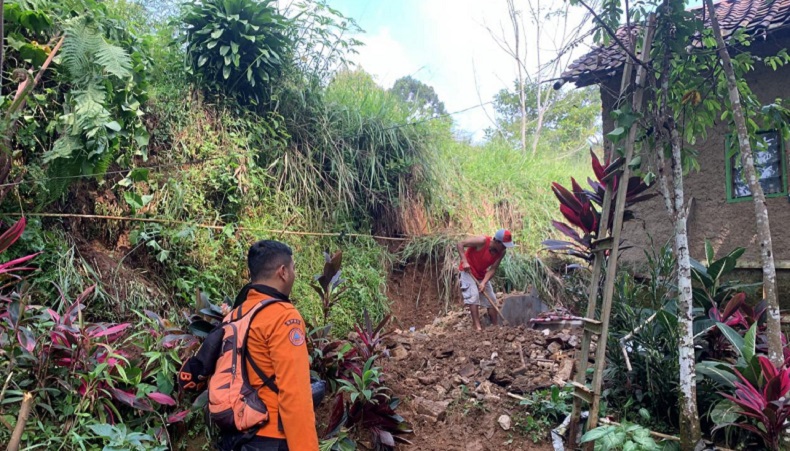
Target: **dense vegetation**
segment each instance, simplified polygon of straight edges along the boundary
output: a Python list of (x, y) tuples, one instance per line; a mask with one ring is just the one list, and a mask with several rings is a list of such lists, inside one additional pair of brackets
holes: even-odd
[[(559, 93), (568, 101), (546, 121), (545, 145), (537, 155), (522, 155), (512, 137), (514, 94), (504, 91), (495, 99), (499, 120), (487, 142), (476, 144), (455, 140), (452, 119), (431, 87), (406, 78), (388, 90), (348, 63), (360, 41), (350, 37), (358, 30), (353, 21), (321, 2), (294, 3), (281, 10), (272, 1), (212, 0), (189, 3), (71, 0), (6, 0), (3, 56), (0, 60), (0, 186), (0, 209), (6, 228), (16, 223), (3, 247), (4, 262), (37, 253), (27, 264), (33, 271), (11, 266), (3, 272), (14, 277), (3, 289), (0, 332), (0, 364), (3, 368), (0, 442), (7, 442), (28, 393), (33, 393), (32, 413), (20, 441), (53, 449), (97, 449), (104, 445), (125, 448), (164, 446), (185, 431), (177, 426), (188, 415), (187, 400), (174, 398), (172, 379), (182, 357), (197, 344), (185, 319), (195, 312), (195, 291), (216, 302), (234, 294), (245, 280), (244, 255), (251, 241), (271, 237), (288, 242), (296, 251), (298, 277), (294, 296), (303, 315), (316, 327), (330, 317), (335, 335), (342, 338), (369, 313), (375, 323), (388, 313), (386, 290), (388, 268), (393, 262), (430, 259), (449, 297), (453, 263), (450, 244), (461, 233), (490, 233), (499, 226), (511, 227), (520, 246), (502, 267), (500, 285), (518, 290), (545, 277), (545, 268), (535, 257), (557, 214), (549, 181), (585, 177), (589, 172), (588, 140), (596, 135), (599, 108), (595, 90)], [(328, 313), (311, 286), (311, 277), (324, 267), (323, 250), (343, 248), (345, 291)]]

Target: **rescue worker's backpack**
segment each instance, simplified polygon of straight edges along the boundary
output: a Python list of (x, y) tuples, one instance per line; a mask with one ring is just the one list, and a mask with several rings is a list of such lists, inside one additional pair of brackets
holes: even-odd
[[(269, 421), (268, 409), (257, 393), (260, 387), (253, 387), (248, 376), (247, 361), (267, 387), (276, 393), (280, 392), (275, 383), (275, 376), (267, 377), (247, 352), (247, 342), (251, 323), (257, 314), (273, 303), (282, 301), (275, 299), (267, 299), (260, 302), (243, 315), (241, 306), (234, 309), (225, 317), (223, 322), (207, 336), (202, 346), (194, 356), (186, 360), (179, 372), (179, 385), (182, 390), (193, 391), (201, 390), (208, 382), (208, 407), (210, 420), (218, 426), (223, 433), (240, 432), (252, 435)], [(253, 287), (245, 288), (239, 296), (245, 295)]]

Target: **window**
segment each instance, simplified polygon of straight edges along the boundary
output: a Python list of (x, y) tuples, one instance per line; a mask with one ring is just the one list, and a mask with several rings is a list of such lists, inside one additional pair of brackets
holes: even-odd
[[(755, 168), (766, 197), (779, 197), (787, 194), (787, 188), (786, 167), (783, 143), (779, 133), (775, 131), (759, 132), (753, 146)], [(741, 163), (741, 157), (736, 136), (731, 135), (727, 137), (726, 149), (727, 183), (727, 201), (738, 201), (750, 199), (752, 194)]]

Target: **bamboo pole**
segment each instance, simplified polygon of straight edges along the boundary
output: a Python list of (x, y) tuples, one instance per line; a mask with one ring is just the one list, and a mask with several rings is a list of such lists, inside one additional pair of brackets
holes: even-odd
[[(612, 249), (607, 263), (604, 289), (601, 310), (601, 333), (596, 352), (595, 368), (593, 377), (592, 392), (593, 399), (588, 420), (588, 430), (596, 428), (599, 416), (601, 387), (606, 360), (606, 353), (608, 330), (615, 284), (620, 242), (620, 234), (622, 229), (628, 180), (631, 174), (630, 163), (633, 157), (638, 124), (635, 122), (630, 128), (625, 144), (625, 162), (616, 194), (614, 221), (612, 229)], [(640, 55), (641, 60), (635, 80), (636, 88), (633, 96), (632, 109), (637, 115), (641, 111), (644, 92), (645, 79), (647, 74), (645, 68), (649, 56), (655, 29), (656, 17), (655, 13), (651, 13), (648, 18), (642, 51)], [(586, 443), (583, 449), (592, 451), (594, 443)]]

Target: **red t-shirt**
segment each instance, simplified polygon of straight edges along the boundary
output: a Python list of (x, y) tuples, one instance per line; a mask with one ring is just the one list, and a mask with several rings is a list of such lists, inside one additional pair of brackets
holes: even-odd
[[(491, 252), (490, 247), (491, 237), (486, 236), (484, 245), (479, 250), (474, 247), (468, 247), (465, 252), (466, 259), (470, 266), (472, 275), (478, 280), (482, 280), (490, 266), (492, 266), (501, 256), (501, 254)], [(459, 270), (463, 271), (463, 267), (459, 265)]]

